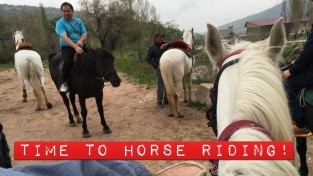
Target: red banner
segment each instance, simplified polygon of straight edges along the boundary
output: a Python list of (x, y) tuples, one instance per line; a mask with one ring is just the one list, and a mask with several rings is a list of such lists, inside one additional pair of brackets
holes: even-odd
[(89, 141), (19, 141), (14, 143), (14, 159), (17, 160), (96, 160), (211, 160), (215, 159), (222, 160), (293, 160), (294, 156), (293, 142), (262, 142), (258, 141), (252, 142), (220, 142), (178, 141), (174, 142), (170, 141)]

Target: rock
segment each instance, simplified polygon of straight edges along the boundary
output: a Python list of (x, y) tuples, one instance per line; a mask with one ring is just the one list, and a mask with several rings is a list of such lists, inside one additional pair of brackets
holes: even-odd
[(199, 85), (197, 89), (196, 95), (197, 99), (198, 102), (199, 100), (199, 102), (204, 104), (205, 103), (208, 107), (211, 104), (210, 93), (209, 89), (214, 86), (212, 85), (214, 84), (207, 83), (203, 83)]

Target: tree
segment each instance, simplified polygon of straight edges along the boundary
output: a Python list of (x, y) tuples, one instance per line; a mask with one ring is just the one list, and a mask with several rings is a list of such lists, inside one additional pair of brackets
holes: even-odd
[(154, 6), (150, 4), (148, 0), (135, 0), (132, 5), (132, 9), (134, 14), (131, 27), (129, 26), (127, 35), (126, 36), (129, 42), (135, 46), (139, 61), (144, 61), (143, 56), (146, 46), (151, 43), (152, 35), (153, 31), (154, 33), (155, 23), (158, 18), (156, 14), (156, 9)]
[(57, 35), (55, 31), (55, 26), (56, 22), (59, 17), (57, 17), (49, 21), (46, 14), (45, 10), (42, 3), (39, 4), (42, 24), (44, 30), (43, 33), (43, 42), (41, 42), (45, 44), (41, 45), (50, 52), (57, 52), (57, 48), (59, 47), (59, 44)]
[(101, 47), (105, 47), (110, 50), (114, 50), (117, 44), (119, 38), (126, 28), (125, 24), (127, 24), (128, 20), (132, 18), (130, 9), (129, 4), (130, 0), (80, 0), (79, 3), (81, 7), (80, 15), (84, 20), (85, 26), (88, 31), (88, 34), (91, 34), (99, 40)]

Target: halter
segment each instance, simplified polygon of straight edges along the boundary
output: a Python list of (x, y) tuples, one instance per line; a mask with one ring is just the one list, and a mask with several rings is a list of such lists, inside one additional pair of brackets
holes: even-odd
[[(224, 64), (223, 66), (223, 63), (230, 57), (241, 53), (245, 49), (241, 49), (235, 51), (231, 53), (223, 60), (221, 69), (219, 71), (216, 77), (216, 79), (213, 85), (213, 88), (210, 89), (210, 96), (212, 104), (208, 109), (206, 113), (206, 117), (207, 117), (209, 121), (208, 123), (208, 127), (212, 127), (213, 131), (217, 137), (217, 119), (216, 112), (217, 104), (218, 86), (219, 80), (222, 73), (225, 69), (239, 62), (239, 58), (237, 58)], [(257, 130), (263, 133), (268, 136), (272, 141), (273, 139), (270, 133), (261, 125), (260, 124), (250, 120), (240, 120), (232, 123), (227, 126), (221, 133), (218, 139), (218, 141), (228, 141), (232, 135), (234, 133), (238, 130), (244, 128), (257, 128), (254, 130)], [(215, 160), (214, 159), (212, 168), (210, 170), (212, 176), (217, 176), (218, 174), (218, 161), (220, 160)]]
[(25, 40), (23, 36), (24, 35), (20, 35), (23, 37), (17, 40), (16, 42), (15, 37), (15, 36), (17, 33), (18, 32), (14, 32), (12, 37), (13, 39), (13, 41), (16, 47), (16, 53), (18, 50), (19, 43), (20, 44), (24, 42), (25, 42)]
[(105, 77), (111, 72), (114, 71), (117, 71), (113, 68), (111, 69), (104, 74), (102, 72), (99, 66), (99, 65), (96, 60), (98, 59), (95, 59), (96, 69), (98, 70), (96, 70), (101, 76), (102, 77), (103, 77), (105, 82), (109, 82), (108, 81)]

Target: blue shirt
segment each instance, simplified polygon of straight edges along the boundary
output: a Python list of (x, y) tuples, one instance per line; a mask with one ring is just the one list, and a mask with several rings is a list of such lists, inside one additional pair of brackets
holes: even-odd
[(85, 27), (81, 19), (73, 17), (71, 22), (67, 21), (66, 20), (63, 16), (61, 19), (57, 21), (55, 29), (56, 33), (59, 35), (60, 39), (60, 46), (69, 46), (61, 37), (61, 35), (66, 33), (68, 38), (74, 43), (78, 42), (82, 35), (87, 34)]

